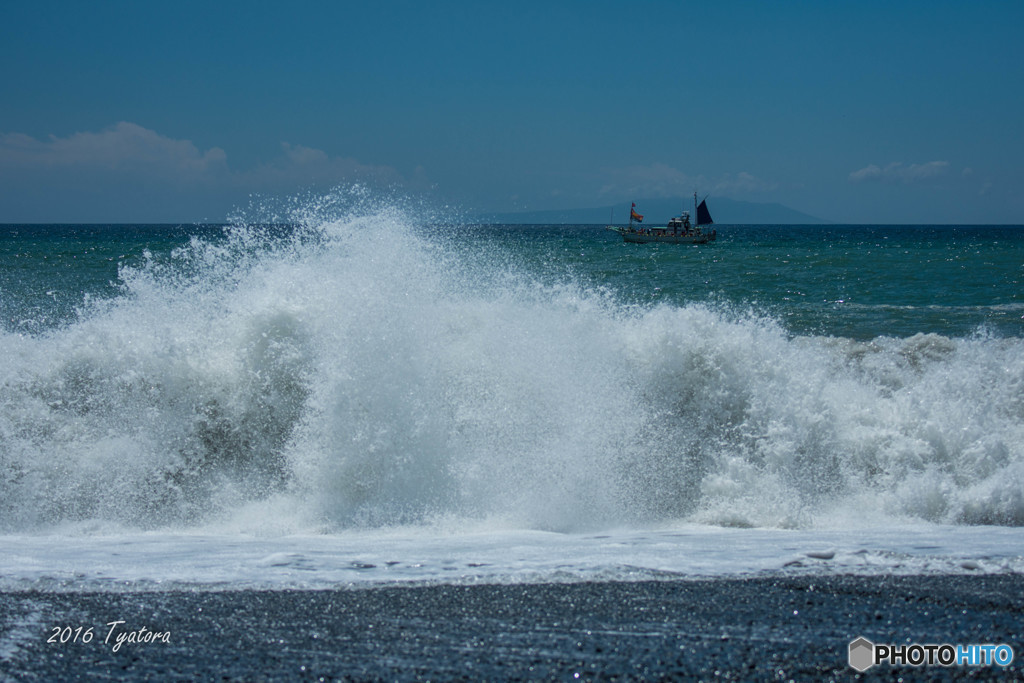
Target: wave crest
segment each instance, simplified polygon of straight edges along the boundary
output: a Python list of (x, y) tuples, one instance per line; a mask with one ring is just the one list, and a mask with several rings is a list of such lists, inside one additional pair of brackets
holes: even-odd
[(224, 241), (194, 240), (167, 262), (122, 272), (122, 296), (96, 305), (77, 322), (35, 338), (3, 333), (0, 344), (10, 361), (0, 382), (0, 527), (13, 531), (95, 519), (142, 527), (194, 525), (234, 516), (255, 527), (265, 524), (324, 529), (358, 525), (378, 526), (468, 518), (531, 528), (565, 530), (687, 519), (723, 525), (803, 527), (824, 524), (856, 525), (907, 517), (957, 524), (1024, 525), (1024, 363), (1020, 340), (928, 335), (866, 342), (820, 337), (792, 337), (772, 318), (705, 305), (633, 307), (572, 281), (538, 284), (503, 253), (464, 255), (457, 240), (420, 231), (398, 211), (350, 210), (336, 219), (309, 211), (288, 230), (238, 224)]

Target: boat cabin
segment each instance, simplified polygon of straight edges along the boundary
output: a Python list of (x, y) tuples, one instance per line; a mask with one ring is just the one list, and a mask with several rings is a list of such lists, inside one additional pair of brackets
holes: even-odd
[(689, 212), (684, 211), (681, 216), (672, 218), (668, 221), (667, 228), (675, 231), (681, 230), (685, 232), (690, 230), (690, 223)]

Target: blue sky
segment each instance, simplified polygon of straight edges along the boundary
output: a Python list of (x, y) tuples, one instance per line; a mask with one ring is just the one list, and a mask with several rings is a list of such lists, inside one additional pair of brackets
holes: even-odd
[(0, 222), (221, 221), (253, 196), (282, 197), (358, 181), (455, 205), (465, 212), (561, 209), (625, 203), (634, 198), (690, 195), (694, 191), (751, 202), (777, 202), (830, 221), (877, 223), (1024, 222), (1024, 2), (494, 2), (62, 2), (6, 0), (0, 8)]

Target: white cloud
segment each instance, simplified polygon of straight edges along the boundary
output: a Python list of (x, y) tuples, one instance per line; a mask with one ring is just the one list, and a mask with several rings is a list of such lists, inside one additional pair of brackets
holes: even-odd
[(215, 147), (203, 153), (190, 141), (172, 139), (132, 123), (121, 122), (100, 132), (79, 132), (62, 139), (52, 135), (46, 140), (37, 140), (24, 134), (16, 133), (0, 136), (0, 165), (7, 167), (48, 168), (82, 167), (101, 170), (151, 168), (183, 174), (201, 174), (224, 167), (227, 156), (222, 149)]
[(599, 192), (603, 195), (636, 195), (648, 197), (670, 197), (685, 194), (693, 185), (696, 179), (676, 169), (660, 162), (647, 166), (632, 166), (615, 169), (604, 169), (604, 175), (608, 179)]
[(701, 175), (692, 176), (661, 162), (645, 166), (633, 166), (616, 169), (605, 169), (604, 174), (607, 180), (599, 192), (605, 196), (640, 196), (650, 198), (666, 198), (682, 196), (697, 191), (708, 192), (719, 195), (747, 194), (774, 190), (778, 185), (759, 178), (748, 172), (728, 173), (714, 179)]
[(906, 165), (901, 162), (893, 162), (884, 167), (873, 164), (849, 174), (849, 181), (856, 183), (872, 181), (905, 183), (906, 184), (918, 182), (944, 174), (949, 166), (949, 161), (932, 161), (927, 163)]
[[(172, 138), (130, 122), (120, 122), (104, 130), (38, 139), (22, 133), (0, 133), (0, 214), (0, 221), (115, 220), (143, 217), (147, 220), (178, 220), (176, 216), (222, 217), (252, 193), (290, 197), (299, 191), (326, 189), (353, 182), (392, 188), (410, 186), (393, 167), (366, 165), (354, 159), (331, 156), (323, 150), (282, 142), (280, 156), (272, 162), (247, 169), (230, 168), (226, 152), (218, 146), (203, 151), (190, 140)], [(418, 167), (410, 183), (414, 186), (430, 185), (425, 172)]]
[(285, 142), (280, 144), (284, 155), (274, 162), (262, 165), (251, 170), (236, 174), (236, 182), (250, 189), (277, 190), (315, 185), (333, 185), (344, 182), (357, 180), (385, 185), (405, 185), (402, 177), (393, 167), (381, 165), (377, 166), (363, 164), (352, 158), (332, 157), (321, 150)]
[(240, 170), (229, 168), (225, 151), (217, 146), (202, 152), (191, 140), (173, 139), (133, 123), (121, 122), (100, 132), (79, 132), (63, 138), (51, 135), (43, 141), (18, 132), (0, 136), (0, 170), (12, 171), (55, 170), (79, 171), (94, 177), (98, 174), (126, 171), (141, 179), (148, 177), (206, 185), (212, 188), (240, 188), (248, 190), (289, 192), (314, 184), (331, 185), (354, 180), (396, 184), (403, 183), (400, 174), (390, 166), (369, 166), (349, 158), (329, 156), (325, 151), (282, 142), (282, 156), (273, 162), (252, 169)]
[(778, 186), (777, 183), (772, 183), (759, 178), (747, 172), (741, 172), (734, 175), (728, 174), (720, 180), (711, 190), (717, 194), (726, 194), (764, 192), (775, 190)]

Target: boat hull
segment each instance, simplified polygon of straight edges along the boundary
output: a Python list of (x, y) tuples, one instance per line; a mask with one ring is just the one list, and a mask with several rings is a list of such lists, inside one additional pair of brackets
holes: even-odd
[(716, 239), (715, 231), (708, 233), (698, 232), (682, 233), (660, 232), (656, 231), (650, 232), (641, 232), (637, 230), (612, 226), (608, 226), (608, 229), (618, 233), (623, 237), (624, 242), (633, 243), (658, 243), (681, 244), (705, 244)]

